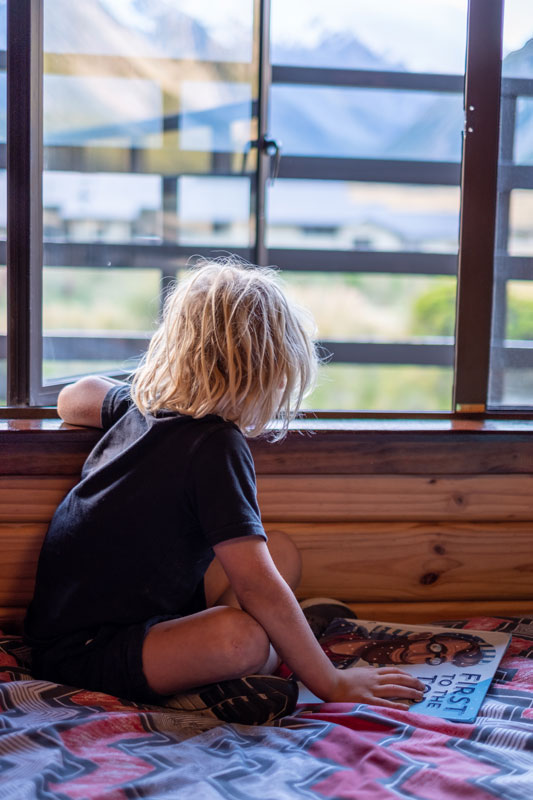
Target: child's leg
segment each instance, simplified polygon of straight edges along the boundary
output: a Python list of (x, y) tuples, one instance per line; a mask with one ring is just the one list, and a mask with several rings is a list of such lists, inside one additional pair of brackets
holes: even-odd
[[(273, 560), (279, 572), (293, 590), (297, 588), (301, 577), (301, 557), (298, 550), (289, 536), (280, 531), (274, 531), (269, 534), (268, 547)], [(207, 608), (223, 605), (240, 608), (239, 604), (235, 595), (229, 584), (228, 579), (219, 561), (215, 558), (207, 570), (204, 581)]]
[(191, 688), (252, 674), (264, 672), (270, 656), (270, 643), (264, 629), (249, 615), (242, 610), (230, 607), (216, 607), (183, 618), (156, 623), (149, 631), (144, 641), (142, 656), (144, 674), (151, 690), (163, 695), (175, 694)]
[[(241, 609), (219, 562), (215, 560), (206, 573), (204, 581), (208, 610), (187, 617), (158, 623), (151, 628), (145, 639), (143, 649), (143, 670), (150, 687), (159, 694), (174, 694), (190, 688), (256, 673), (271, 674), (279, 664), (279, 658), (271, 646), (265, 631), (255, 620)], [(273, 532), (269, 537), (268, 546), (275, 564), (287, 583), (294, 589), (300, 580), (301, 560), (297, 549), (290, 538), (282, 532)]]

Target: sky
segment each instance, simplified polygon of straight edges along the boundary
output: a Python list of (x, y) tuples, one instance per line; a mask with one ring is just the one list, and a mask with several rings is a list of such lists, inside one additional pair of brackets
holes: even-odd
[[(298, 43), (312, 45), (326, 33), (345, 32), (351, 33), (374, 51), (392, 61), (403, 63), (407, 68), (422, 71), (458, 73), (464, 70), (467, 0), (330, 0), (326, 3), (321, 0), (271, 0), (272, 9), (271, 26), (274, 40), (285, 44)], [(236, 30), (251, 33), (253, 0), (160, 0), (172, 8), (179, 9), (198, 19), (224, 42), (230, 44)], [(520, 48), (533, 34), (533, 0), (505, 0), (505, 53)], [(130, 13), (134, 0), (107, 0), (117, 12)]]

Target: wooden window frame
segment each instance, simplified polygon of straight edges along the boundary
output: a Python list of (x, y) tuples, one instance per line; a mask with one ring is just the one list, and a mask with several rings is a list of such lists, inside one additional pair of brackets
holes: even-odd
[[(423, 363), (455, 364), (453, 411), (440, 413), (316, 412), (303, 416), (319, 419), (429, 419), (452, 420), (466, 414), (487, 418), (487, 404), (492, 311), (494, 249), (498, 156), (503, 0), (468, 0), (468, 38), (465, 95), (465, 133), (463, 162), (456, 333), (455, 344), (416, 345)], [(59, 386), (42, 387), (42, 274), (43, 252), (42, 221), (42, 140), (43, 0), (8, 0), (7, 98), (8, 108), (7, 164), (8, 180), (8, 241), (6, 251), (8, 267), (8, 406), (0, 410), (0, 417), (54, 417), (53, 405)], [(326, 259), (331, 259), (334, 269), (345, 270), (363, 255), (355, 253), (267, 250), (264, 244), (264, 206), (258, 201), (256, 211), (258, 235), (256, 263), (277, 262), (294, 269), (319, 269)], [(409, 357), (409, 343), (371, 345), (367, 343), (327, 342), (328, 347), (336, 356), (354, 363), (374, 363), (377, 356), (383, 363)], [(420, 253), (385, 254), (374, 252), (364, 255), (366, 268), (375, 271), (426, 272)], [(317, 70), (269, 65), (265, 46), (259, 54), (259, 82), (265, 88), (273, 78), (317, 85)], [(282, 160), (280, 177), (305, 176), (309, 161), (317, 177), (331, 177), (332, 168), (345, 174), (350, 165), (341, 159), (332, 167), (331, 160), (292, 157)], [(264, 181), (269, 168), (268, 155), (263, 146), (267, 133), (266, 91), (262, 91), (263, 104), (258, 107), (259, 174)], [(415, 88), (426, 90), (447, 87), (451, 76), (421, 76)], [(433, 255), (431, 270), (443, 274), (453, 274), (455, 256)], [(328, 85), (352, 85), (355, 71), (329, 70)], [(428, 165), (429, 169), (442, 171), (441, 180), (445, 183), (456, 181), (457, 164)], [(490, 417), (532, 419), (531, 410), (512, 411), (491, 410)], [(258, 23), (264, 32), (260, 42), (268, 38), (269, 1), (262, 0)], [(413, 77), (397, 73), (395, 88), (411, 87)], [(179, 248), (161, 246), (157, 255), (164, 260), (174, 255)], [(380, 74), (359, 75), (359, 80), (380, 84)], [(123, 249), (125, 262), (133, 257), (128, 246), (116, 246)]]

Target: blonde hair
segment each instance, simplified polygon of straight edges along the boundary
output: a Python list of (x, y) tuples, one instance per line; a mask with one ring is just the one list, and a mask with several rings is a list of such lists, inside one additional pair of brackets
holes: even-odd
[(247, 436), (258, 437), (275, 417), (282, 420), (281, 426), (270, 434), (272, 439), (280, 439), (285, 435), (290, 420), (296, 415), (305, 394), (314, 384), (318, 360), (312, 333), (309, 327), (310, 317), (285, 297), (275, 270), (260, 268), (230, 260), (208, 262), (190, 272), (185, 279), (180, 280), (165, 302), (162, 323), (152, 338), (148, 351), (133, 377), (132, 398), (142, 414), (170, 410), (198, 418), (212, 413), (235, 423)]

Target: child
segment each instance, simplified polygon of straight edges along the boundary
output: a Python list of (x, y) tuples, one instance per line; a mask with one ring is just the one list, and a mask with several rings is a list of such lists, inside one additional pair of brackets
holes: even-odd
[(299, 557), (288, 537), (272, 536), (268, 548), (257, 505), (253, 463), (245, 436), (261, 436), (275, 417), (282, 419), (278, 438), (285, 432), (315, 374), (316, 354), (299, 309), (288, 303), (272, 271), (229, 262), (204, 264), (179, 283), (166, 302), (163, 320), (130, 387), (101, 377), (87, 377), (61, 390), (57, 411), (67, 423), (102, 427), (106, 432), (84, 464), (80, 483), (66, 496), (54, 515), (41, 552), (34, 595), (25, 623), (25, 636), (32, 649), (34, 676), (147, 702), (210, 710), (220, 719), (257, 723), (291, 712), (298, 696), (294, 683), (273, 675), (281, 658), (314, 694), (326, 701), (360, 701), (396, 708), (422, 697), (423, 684), (396, 668), (336, 670), (318, 645), (291, 590), (299, 580)]

